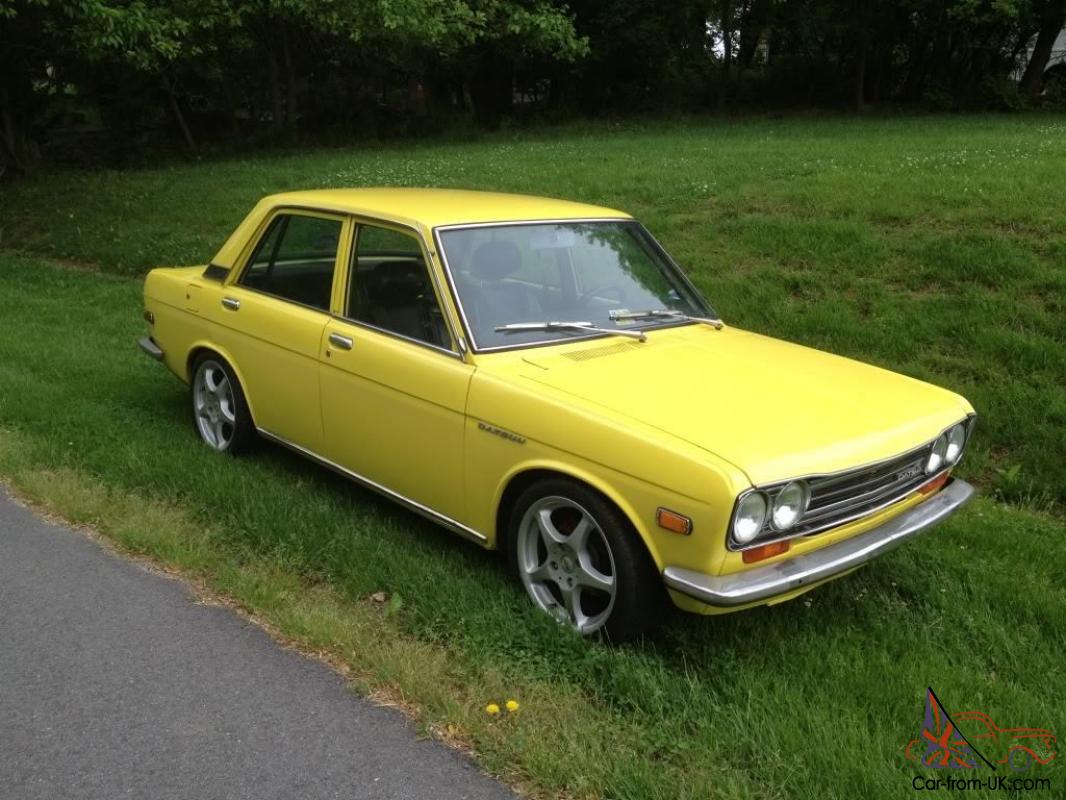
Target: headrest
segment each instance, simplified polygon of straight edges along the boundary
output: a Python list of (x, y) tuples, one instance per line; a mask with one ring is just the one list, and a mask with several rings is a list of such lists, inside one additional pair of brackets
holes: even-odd
[(470, 273), (476, 279), (485, 281), (500, 280), (512, 274), (520, 269), (522, 265), (521, 253), (518, 248), (513, 242), (501, 241), (492, 241), (483, 243), (474, 251), (470, 266)]

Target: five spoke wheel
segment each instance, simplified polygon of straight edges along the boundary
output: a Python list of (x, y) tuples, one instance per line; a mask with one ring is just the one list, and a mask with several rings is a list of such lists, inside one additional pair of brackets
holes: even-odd
[(210, 447), (220, 452), (228, 450), (234, 440), (237, 422), (234, 389), (229, 377), (220, 363), (212, 359), (205, 359), (199, 362), (194, 378), (192, 395), (196, 425), (201, 437)]
[(603, 627), (613, 611), (617, 590), (615, 561), (607, 539), (592, 514), (572, 499), (550, 495), (535, 502), (525, 511), (517, 532), (517, 550), (519, 573), (525, 587), (538, 606), (583, 634), (593, 633)]

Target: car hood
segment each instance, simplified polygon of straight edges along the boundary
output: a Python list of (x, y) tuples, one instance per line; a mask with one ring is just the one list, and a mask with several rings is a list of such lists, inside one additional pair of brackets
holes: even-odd
[(523, 351), (521, 373), (525, 378), (638, 421), (705, 450), (737, 466), (756, 485), (807, 475), (835, 472), (897, 455), (925, 443), (973, 410), (963, 398), (944, 389), (867, 364), (733, 328), (718, 331), (700, 324), (650, 331), (646, 343), (612, 338)]

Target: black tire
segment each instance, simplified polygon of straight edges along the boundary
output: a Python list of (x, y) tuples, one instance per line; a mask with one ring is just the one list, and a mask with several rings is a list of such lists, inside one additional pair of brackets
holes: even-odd
[[(192, 364), (190, 386), (190, 403), (194, 428), (201, 440), (215, 451), (235, 455), (249, 451), (258, 441), (256, 429), (241, 384), (231, 366), (219, 354), (209, 351), (204, 351), (198, 355)], [(201, 391), (201, 374), (205, 377), (220, 373), (224, 375), (229, 387), (230, 402), (211, 407), (205, 410), (217, 414), (213, 422), (221, 425), (222, 433), (219, 437), (219, 444), (212, 440), (210, 430), (215, 426), (198, 411), (205, 396)], [(234, 420), (229, 421), (221, 409), (225, 404), (229, 406)]]
[[(503, 544), (509, 567), (537, 607), (578, 629), (585, 635), (597, 633), (614, 642), (630, 641), (652, 631), (662, 623), (669, 609), (668, 599), (658, 571), (643, 542), (624, 514), (602, 494), (579, 482), (560, 477), (542, 479), (526, 488), (517, 499), (508, 518)], [(581, 630), (571, 614), (568, 620), (560, 581), (574, 583), (567, 573), (557, 572), (557, 577), (537, 580), (529, 575), (532, 562), (540, 563), (540, 551), (545, 560), (534, 572), (542, 573), (553, 559), (545, 541), (534, 545), (533, 518), (546, 512), (553, 521), (558, 513), (578, 514), (586, 511), (596, 528), (589, 534), (587, 552), (600, 573), (608, 573), (598, 565), (608, 565), (613, 569), (614, 587), (613, 600), (605, 601), (606, 594), (592, 590), (591, 601), (603, 606), (595, 619), (607, 615), (593, 630)], [(575, 602), (580, 609), (586, 603), (581, 589)], [(573, 503), (577, 509), (557, 504), (558, 500)]]

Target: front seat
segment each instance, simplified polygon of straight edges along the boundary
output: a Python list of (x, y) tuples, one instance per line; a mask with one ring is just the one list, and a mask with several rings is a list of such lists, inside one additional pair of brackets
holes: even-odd
[(530, 322), (543, 320), (543, 312), (533, 287), (508, 279), (522, 267), (521, 253), (513, 242), (501, 241), (482, 242), (473, 253), (468, 272), (473, 281), (469, 288), (473, 301), (469, 310), (477, 327), (481, 328), (497, 326), (515, 322)]

